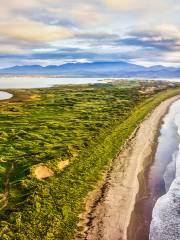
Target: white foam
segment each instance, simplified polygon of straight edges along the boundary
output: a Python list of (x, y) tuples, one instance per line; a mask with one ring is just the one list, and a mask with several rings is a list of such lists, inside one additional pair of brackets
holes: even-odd
[(153, 219), (151, 223), (150, 232), (150, 240), (179, 240), (180, 238), (180, 178), (178, 178), (173, 181), (169, 190), (165, 195), (158, 199), (158, 200), (153, 210)]
[(164, 179), (166, 192), (168, 192), (169, 189), (172, 183), (175, 178), (176, 172), (176, 158), (177, 152), (175, 152), (172, 157), (172, 161), (167, 165), (164, 175), (163, 174)]

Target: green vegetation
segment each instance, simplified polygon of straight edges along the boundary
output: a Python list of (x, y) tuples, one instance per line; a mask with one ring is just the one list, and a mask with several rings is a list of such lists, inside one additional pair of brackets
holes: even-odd
[[(180, 88), (171, 86), (167, 83), (129, 81), (121, 81), (115, 84), (103, 84), (80, 86), (64, 86), (47, 89), (13, 90), (14, 99), (0, 102), (0, 184), (1, 193), (0, 198), (0, 239), (35, 240), (51, 240), (58, 239), (63, 240), (72, 239), (79, 219), (78, 215), (83, 211), (85, 198), (89, 192), (93, 190), (102, 176), (102, 172), (108, 167), (126, 140), (141, 121), (153, 108), (166, 98), (180, 93)], [(34, 177), (34, 171), (36, 167), (45, 164), (56, 174), (52, 177), (39, 180)], [(63, 170), (58, 167), (58, 163), (68, 160), (70, 164)]]

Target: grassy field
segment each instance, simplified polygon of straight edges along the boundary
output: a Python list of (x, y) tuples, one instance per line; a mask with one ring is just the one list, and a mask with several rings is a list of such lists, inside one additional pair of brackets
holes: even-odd
[[(115, 84), (106, 84), (70, 86), (64, 86), (45, 89), (19, 90), (10, 90), (14, 95), (13, 99), (0, 102), (0, 200), (0, 239), (39, 240), (63, 240), (72, 239), (79, 219), (78, 215), (83, 211), (85, 198), (89, 192), (93, 190), (102, 176), (102, 172), (109, 166), (111, 161), (116, 155), (126, 140), (144, 117), (157, 105), (166, 98), (180, 93), (180, 88), (156, 82), (120, 81)], [(41, 166), (46, 166), (51, 172), (53, 176), (45, 179), (37, 179), (36, 169)]]

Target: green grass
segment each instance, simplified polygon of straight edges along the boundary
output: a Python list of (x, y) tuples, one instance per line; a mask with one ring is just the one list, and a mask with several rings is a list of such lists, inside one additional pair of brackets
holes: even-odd
[[(149, 112), (163, 100), (180, 93), (180, 88), (169, 88), (165, 82), (164, 86), (169, 90), (158, 90), (154, 92), (145, 93), (139, 92), (150, 86), (160, 86), (157, 82), (127, 82), (112, 84), (106, 84), (79, 86), (63, 86), (55, 88), (30, 90), (21, 90), (11, 91), (16, 94), (14, 99), (0, 104), (0, 136), (1, 142), (0, 157), (4, 162), (0, 163), (0, 180), (2, 184), (8, 168), (13, 162), (15, 167), (10, 175), (9, 194), (8, 206), (0, 212), (0, 239), (41, 240), (59, 239), (63, 240), (72, 239), (79, 219), (78, 215), (83, 211), (85, 198), (89, 192), (93, 190), (102, 176), (102, 172), (110, 166), (111, 161), (117, 154), (125, 141)], [(44, 180), (36, 180), (31, 173), (33, 167), (43, 162), (55, 172), (55, 176)], [(57, 162), (69, 159), (70, 165), (63, 171), (58, 170)], [(122, 162), (122, 170), (125, 163)], [(3, 184), (1, 190), (3, 191)]]

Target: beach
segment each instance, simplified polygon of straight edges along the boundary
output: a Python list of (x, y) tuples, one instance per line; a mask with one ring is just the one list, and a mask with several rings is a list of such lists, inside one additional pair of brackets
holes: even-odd
[[(143, 173), (152, 162), (157, 142), (158, 135), (163, 116), (167, 113), (170, 105), (175, 101), (180, 98), (180, 96), (176, 96), (162, 102), (162, 103), (153, 110), (139, 126), (127, 142), (124, 148), (113, 162), (111, 168), (105, 176), (104, 181), (98, 189), (95, 196), (89, 205), (89, 210), (87, 216), (87, 223), (85, 237), (86, 240), (127, 240), (127, 232), (128, 228), (133, 210), (137, 199), (140, 191), (139, 186), (142, 186), (143, 182)], [(144, 186), (141, 191), (144, 191)], [(128, 240), (133, 240), (131, 237)]]

